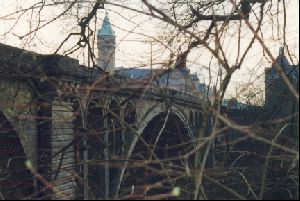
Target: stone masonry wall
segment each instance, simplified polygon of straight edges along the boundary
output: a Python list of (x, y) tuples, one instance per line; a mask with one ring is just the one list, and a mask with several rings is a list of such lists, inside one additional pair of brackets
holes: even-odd
[(37, 135), (35, 118), (36, 110), (36, 106), (32, 100), (34, 99), (32, 92), (28, 86), (23, 82), (14, 82), (0, 76), (0, 112), (4, 114), (9, 121), (12, 126), (20, 139), (27, 157), (36, 166), (36, 141)]
[(53, 102), (52, 111), (52, 155), (55, 156), (52, 160), (52, 174), (53, 184), (55, 185), (55, 189), (53, 189), (53, 199), (65, 199), (69, 200), (75, 198), (75, 182), (74, 178), (75, 164), (75, 152), (74, 143), (72, 143), (74, 139), (73, 109), (71, 104), (64, 103), (58, 102)]

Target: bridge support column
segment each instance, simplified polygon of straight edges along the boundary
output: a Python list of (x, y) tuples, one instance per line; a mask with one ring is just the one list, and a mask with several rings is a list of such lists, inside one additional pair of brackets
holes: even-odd
[(70, 200), (75, 198), (75, 148), (74, 144), (75, 140), (74, 124), (73, 122), (74, 118), (73, 113), (73, 108), (72, 104), (64, 102), (54, 101), (52, 103), (52, 140), (51, 138), (52, 146), (52, 156), (54, 156), (52, 159), (52, 181), (55, 187), (53, 195), (54, 199), (66, 199)]
[[(39, 192), (40, 190), (39, 198), (44, 199), (75, 199), (75, 184), (74, 180), (75, 160), (75, 156), (74, 139), (75, 141), (73, 118), (73, 108), (70, 103), (54, 101), (50, 102), (42, 101), (40, 103), (39, 110), (37, 114), (38, 118), (38, 171), (43, 177), (44, 181), (39, 181)], [(44, 189), (48, 182), (53, 186), (51, 189)]]

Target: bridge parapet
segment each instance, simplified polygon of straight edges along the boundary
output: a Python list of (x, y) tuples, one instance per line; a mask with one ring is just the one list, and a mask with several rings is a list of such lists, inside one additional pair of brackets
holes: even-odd
[[(116, 92), (123, 90), (129, 91), (130, 90), (137, 90), (142, 89), (146, 93), (150, 95), (156, 95), (157, 97), (170, 98), (178, 100), (185, 101), (192, 103), (199, 103), (199, 101), (204, 101), (204, 98), (199, 95), (194, 95), (172, 89), (165, 89), (153, 84), (128, 84), (124, 87), (122, 87), (125, 81), (129, 83), (131, 82), (119, 76), (115, 76), (111, 77), (100, 69), (94, 68), (87, 68), (86, 66), (80, 65), (78, 60), (59, 55), (42, 55), (32, 52), (27, 51), (1, 44), (0, 45), (0, 72), (15, 79), (31, 79), (39, 81), (37, 82), (48, 80), (55, 89), (54, 90), (60, 95), (65, 92), (74, 93), (74, 90), (84, 86), (94, 85), (93, 91), (101, 90), (105, 90), (106, 87), (110, 92), (112, 88), (116, 87)], [(106, 85), (103, 85), (103, 80), (107, 81)]]

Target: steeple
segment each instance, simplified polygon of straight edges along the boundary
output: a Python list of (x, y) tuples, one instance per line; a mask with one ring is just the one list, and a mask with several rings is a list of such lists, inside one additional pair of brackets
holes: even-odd
[(98, 35), (101, 36), (114, 36), (115, 38), (115, 33), (112, 28), (112, 26), (109, 19), (108, 14), (106, 13), (101, 29), (98, 30)]
[(97, 37), (98, 57), (98, 66), (107, 72), (113, 73), (113, 72), (115, 68), (115, 46), (116, 48), (115, 37), (116, 39), (115, 33), (112, 28), (112, 26), (107, 13), (104, 19), (101, 27), (98, 31)]

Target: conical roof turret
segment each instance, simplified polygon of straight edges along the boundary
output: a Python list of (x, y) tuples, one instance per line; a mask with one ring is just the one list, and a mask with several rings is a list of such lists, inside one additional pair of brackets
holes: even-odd
[(115, 33), (112, 28), (112, 26), (109, 19), (107, 12), (103, 22), (102, 26), (98, 31), (98, 35), (101, 36), (114, 36), (115, 38)]

